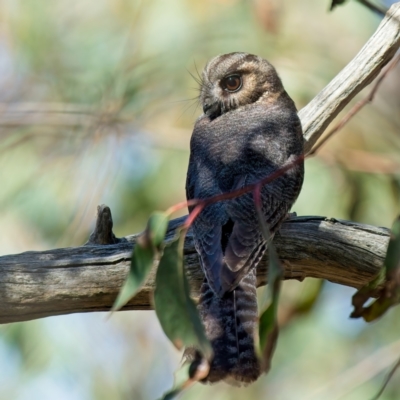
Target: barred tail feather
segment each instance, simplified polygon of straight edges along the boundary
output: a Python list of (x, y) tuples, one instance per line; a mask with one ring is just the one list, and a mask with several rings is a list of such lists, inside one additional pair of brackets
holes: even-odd
[(202, 285), (199, 306), (199, 311), (204, 324), (207, 336), (211, 342), (214, 353), (214, 357), (210, 369), (209, 375), (205, 378), (204, 382), (213, 383), (224, 379), (228, 384), (238, 385), (247, 384), (256, 380), (261, 375), (261, 368), (260, 363), (255, 352), (254, 341), (258, 326), (258, 316), (256, 292), (256, 273), (255, 268), (243, 278), (234, 291), (230, 292), (219, 298), (212, 290), (205, 279)]

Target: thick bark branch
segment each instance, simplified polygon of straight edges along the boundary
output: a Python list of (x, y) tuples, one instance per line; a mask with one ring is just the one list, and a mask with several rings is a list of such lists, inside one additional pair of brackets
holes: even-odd
[[(0, 257), (0, 324), (71, 313), (109, 310), (128, 272), (132, 247), (137, 234), (111, 245), (96, 245), (89, 243), (82, 247), (50, 250), (43, 252), (28, 252)], [(302, 279), (309, 277), (326, 279), (336, 283), (355, 287), (359, 287), (373, 277), (382, 265), (389, 237), (388, 229), (317, 217), (298, 217), (285, 222), (274, 240), (279, 256), (285, 267), (285, 279)], [(189, 279), (192, 286), (192, 293), (196, 296), (203, 277), (190, 233), (186, 241), (184, 255)], [(154, 270), (141, 291), (128, 304), (124, 309), (151, 309), (150, 299), (154, 284)], [(171, 222), (167, 235), (167, 241), (173, 237), (175, 229), (184, 219), (180, 218)], [(265, 283), (266, 264), (264, 260), (258, 270), (259, 284)]]
[(374, 34), (350, 63), (304, 108), (299, 113), (303, 128), (305, 140), (305, 152), (308, 153), (330, 123), (351, 100), (378, 75), (381, 70), (394, 56), (400, 45), (400, 1), (391, 6), (385, 17)]
[[(42, 252), (30, 252), (0, 257), (0, 324), (71, 313), (109, 310), (128, 272), (132, 246), (137, 236), (119, 239), (113, 235), (111, 214), (108, 208), (101, 206), (96, 230), (84, 247), (58, 249)], [(285, 266), (285, 279), (300, 279), (311, 277), (326, 279), (336, 283), (355, 287), (359, 287), (372, 278), (382, 265), (389, 237), (388, 229), (357, 224), (352, 222), (331, 220), (320, 217), (302, 217), (286, 221), (274, 241), (279, 255)], [(300, 112), (305, 136), (305, 149), (307, 153), (330, 122), (356, 94), (376, 77), (385, 64), (393, 57), (400, 44), (400, 3), (395, 3), (373, 36), (349, 65)], [(195, 295), (203, 278), (190, 234), (185, 245), (185, 260), (190, 281)], [(150, 309), (150, 297), (154, 284), (154, 270), (143, 288), (123, 309)], [(266, 263), (262, 262), (258, 270), (259, 284), (265, 283)], [(182, 218), (171, 222), (167, 237), (172, 238), (175, 227), (182, 223)]]

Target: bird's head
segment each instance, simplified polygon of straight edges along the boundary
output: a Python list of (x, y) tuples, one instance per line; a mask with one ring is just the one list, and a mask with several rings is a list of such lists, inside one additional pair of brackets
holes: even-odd
[(236, 52), (217, 56), (208, 62), (202, 74), (200, 94), (200, 101), (202, 105), (204, 113), (212, 119), (244, 105), (254, 103), (260, 100), (265, 100), (270, 101), (276, 99), (284, 90), (280, 79), (274, 67), (267, 61), (261, 57), (245, 53)]

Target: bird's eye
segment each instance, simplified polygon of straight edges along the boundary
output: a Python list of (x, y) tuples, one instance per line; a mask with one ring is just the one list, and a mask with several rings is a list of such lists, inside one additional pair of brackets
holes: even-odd
[(221, 81), (221, 85), (224, 90), (231, 92), (235, 92), (239, 90), (242, 86), (242, 79), (240, 75), (230, 75), (226, 77)]

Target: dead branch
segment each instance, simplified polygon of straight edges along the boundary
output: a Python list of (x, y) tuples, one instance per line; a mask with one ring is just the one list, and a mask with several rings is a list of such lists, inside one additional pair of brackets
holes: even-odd
[(305, 153), (308, 153), (321, 135), (330, 123), (349, 102), (365, 87), (374, 80), (382, 69), (394, 56), (400, 45), (400, 1), (391, 6), (389, 10), (374, 34), (349, 64), (304, 108), (299, 113), (303, 128), (305, 139)]
[[(43, 252), (28, 252), (0, 257), (0, 324), (71, 313), (109, 310), (128, 272), (132, 247), (138, 235), (120, 239), (113, 236), (111, 213), (108, 207), (100, 207), (96, 230), (86, 245), (81, 247), (51, 250)], [(285, 266), (285, 279), (302, 279), (309, 277), (326, 279), (339, 284), (355, 287), (359, 287), (376, 275), (382, 265), (390, 232), (386, 229), (320, 217), (301, 217), (291, 219), (284, 224), (274, 241), (280, 258)], [(300, 112), (305, 138), (305, 152), (309, 151), (331, 121), (356, 94), (376, 77), (380, 71), (393, 57), (400, 45), (400, 2), (391, 7), (375, 33), (359, 53), (337, 77)], [(203, 277), (190, 233), (185, 243), (184, 257), (189, 277), (195, 296)], [(137, 295), (123, 309), (151, 309), (150, 296), (154, 286), (154, 272)], [(181, 218), (170, 222), (167, 239), (171, 239), (176, 227), (185, 221)], [(265, 283), (266, 266), (264, 261), (258, 269), (259, 284)]]
[(382, 73), (375, 82), (369, 94), (363, 99), (356, 103), (348, 113), (330, 130), (327, 134), (323, 136), (321, 140), (316, 143), (311, 150), (307, 155), (307, 157), (315, 155), (315, 154), (320, 148), (324, 144), (337, 132), (343, 128), (364, 106), (372, 101), (379, 87), (385, 78), (388, 74), (400, 61), (400, 53), (398, 53), (391, 61), (387, 68)]
[[(97, 227), (101, 231), (92, 233), (91, 238), (101, 237), (102, 246), (90, 241), (83, 247), (57, 249), (41, 252), (28, 252), (0, 257), (0, 323), (4, 323), (29, 320), (48, 316), (80, 312), (105, 311), (110, 309), (128, 272), (132, 247), (138, 235), (134, 235), (123, 239), (116, 239), (111, 230), (112, 223), (98, 222), (111, 219), (111, 213), (108, 207), (102, 206), (99, 210)], [(376, 275), (382, 265), (389, 237), (388, 229), (317, 217), (298, 217), (286, 221), (274, 241), (278, 254), (285, 267), (285, 279), (293, 279), (302, 280), (307, 277), (323, 278), (336, 283), (354, 287), (359, 287)], [(203, 276), (190, 231), (185, 242), (184, 256), (193, 295), (197, 295)], [(154, 286), (154, 270), (141, 290), (123, 309), (151, 309), (151, 296)], [(173, 238), (177, 227), (183, 224), (185, 217), (171, 221), (166, 237), (167, 241)], [(265, 284), (267, 266), (264, 260), (258, 269), (259, 285)], [(107, 244), (105, 238), (109, 238), (112, 244)]]

